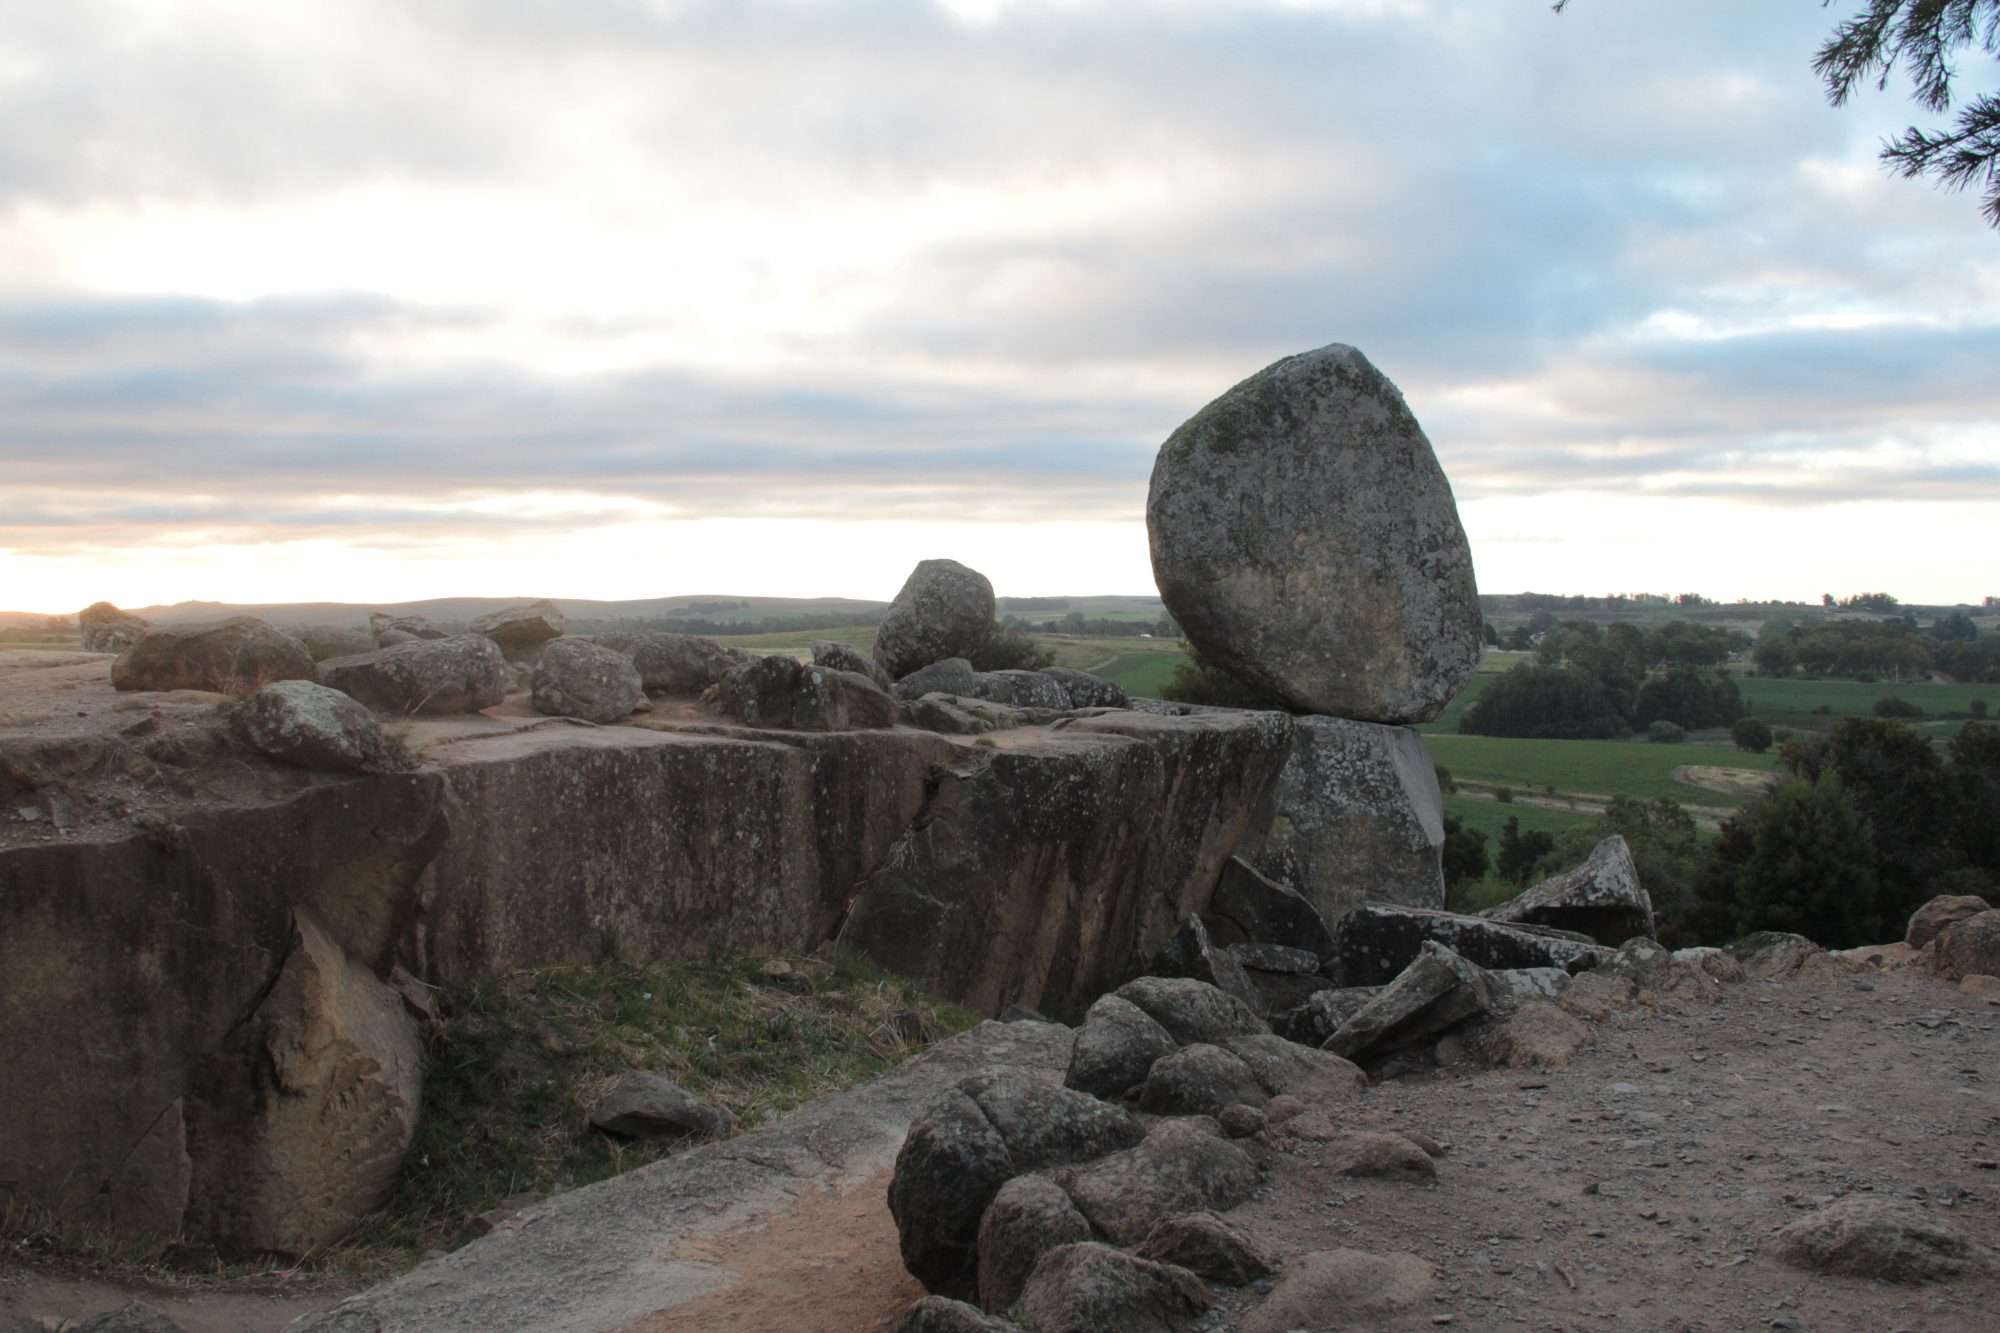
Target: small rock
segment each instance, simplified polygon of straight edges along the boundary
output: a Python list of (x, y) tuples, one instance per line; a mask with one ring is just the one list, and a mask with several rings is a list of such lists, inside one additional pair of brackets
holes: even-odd
[(1063, 1190), (1045, 1175), (1016, 1176), (1000, 1189), (982, 1218), (977, 1235), (978, 1272), (977, 1285), (979, 1304), (988, 1310), (1004, 1311), (1014, 1306), (1042, 1254), (1059, 1246), (1092, 1239), (1091, 1227)]
[(1993, 909), (1987, 900), (1977, 895), (1939, 895), (1929, 900), (1912, 915), (1907, 925), (1904, 943), (1913, 950), (1922, 949), (1940, 934), (1946, 926)]
[(1155, 1062), (1178, 1048), (1172, 1036), (1142, 1009), (1117, 994), (1100, 997), (1087, 1012), (1074, 1042), (1065, 1085), (1099, 1097), (1116, 1098), (1145, 1081)]
[(1140, 1110), (1159, 1115), (1214, 1115), (1231, 1104), (1260, 1102), (1267, 1094), (1243, 1059), (1220, 1047), (1199, 1042), (1179, 1049), (1155, 1061), (1137, 1096)]
[(563, 637), (547, 642), (538, 659), (532, 676), (531, 701), (535, 711), (549, 716), (572, 717), (600, 724), (621, 723), (646, 703), (641, 676), (629, 657), (585, 639)]
[(306, 680), (286, 680), (265, 686), (248, 696), (232, 711), (231, 722), (239, 736), (251, 747), (272, 758), (300, 767), (350, 772), (378, 770), (388, 766), (388, 750), (381, 728), (369, 710), (343, 693)]
[(1776, 1258), (1794, 1267), (1827, 1274), (1917, 1284), (1988, 1272), (1993, 1268), (1993, 1254), (1948, 1225), (1934, 1220), (1918, 1209), (1878, 1199), (1850, 1197), (1824, 1207), (1780, 1230), (1771, 1245)]
[(946, 1297), (931, 1295), (918, 1300), (895, 1326), (895, 1333), (1020, 1333), (1018, 1326), (1006, 1320), (989, 1315), (975, 1306)]
[(1257, 1167), (1243, 1149), (1225, 1137), (1216, 1121), (1202, 1115), (1167, 1119), (1156, 1123), (1140, 1144), (1065, 1173), (1062, 1181), (1074, 1203), (1100, 1234), (1120, 1245), (1138, 1244), (1164, 1216), (1206, 1209), (1225, 1211), (1247, 1200), (1258, 1183)]
[(697, 1136), (724, 1136), (734, 1131), (735, 1117), (727, 1110), (704, 1101), (668, 1077), (649, 1071), (631, 1071), (621, 1077), (593, 1106), (589, 1121), (595, 1128), (620, 1137), (638, 1139), (670, 1139)]
[(1200, 1278), (1182, 1268), (1152, 1262), (1096, 1242), (1084, 1242), (1055, 1248), (1042, 1256), (1026, 1286), (1020, 1305), (1021, 1315), (1037, 1333), (1178, 1333), (1213, 1303)]
[(816, 639), (810, 646), (812, 664), (836, 670), (858, 673), (867, 676), (884, 692), (893, 692), (895, 680), (879, 663), (850, 644)]
[(1241, 1322), (1242, 1333), (1289, 1333), (1293, 1330), (1326, 1327), (1328, 1311), (1338, 1311), (1343, 1320), (1361, 1317), (1389, 1315), (1419, 1307), (1432, 1296), (1433, 1264), (1410, 1253), (1375, 1254), (1342, 1249), (1305, 1254), (1288, 1262), (1269, 1298)]
[(137, 1303), (130, 1303), (116, 1311), (100, 1314), (70, 1327), (74, 1333), (183, 1333), (182, 1327), (162, 1313)]
[(1122, 986), (1114, 993), (1145, 1011), (1180, 1045), (1197, 1042), (1218, 1043), (1229, 1037), (1268, 1032), (1269, 1028), (1244, 1001), (1209, 984), (1190, 978), (1141, 977)]
[(1224, 1108), (1217, 1116), (1218, 1122), (1229, 1137), (1235, 1139), (1252, 1137), (1264, 1129), (1266, 1122), (1265, 1112), (1252, 1105), (1237, 1103)]
[(473, 713), (500, 703), (506, 698), (505, 660), (494, 642), (478, 635), (460, 635), (438, 640), (418, 640), (377, 651), (330, 659), (318, 665), (320, 683), (346, 694), (379, 713), (395, 716)]
[(1210, 1210), (1169, 1217), (1156, 1226), (1135, 1252), (1142, 1258), (1183, 1268), (1208, 1281), (1227, 1286), (1244, 1286), (1276, 1271), (1270, 1259), (1241, 1231)]
[(510, 660), (564, 634), (567, 620), (561, 610), (548, 600), (539, 600), (531, 603), (504, 608), (478, 617), (471, 622), (468, 632), (491, 639)]

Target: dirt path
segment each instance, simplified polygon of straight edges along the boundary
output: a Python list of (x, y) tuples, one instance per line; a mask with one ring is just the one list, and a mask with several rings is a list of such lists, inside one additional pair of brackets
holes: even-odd
[[(1601, 816), (1605, 814), (1613, 797), (1608, 794), (1594, 793), (1560, 793), (1554, 796), (1511, 787), (1508, 803), (1589, 816)], [(1681, 808), (1704, 830), (1716, 831), (1723, 820), (1739, 813), (1732, 807), (1681, 804)], [(1498, 790), (1509, 785), (1462, 778), (1455, 780), (1455, 794), (1473, 800), (1498, 801)]]

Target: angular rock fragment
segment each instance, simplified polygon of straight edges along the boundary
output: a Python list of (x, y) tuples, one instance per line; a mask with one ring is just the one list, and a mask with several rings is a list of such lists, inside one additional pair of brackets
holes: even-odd
[(1491, 982), (1481, 969), (1442, 945), (1426, 940), (1417, 959), (1333, 1035), (1325, 1048), (1348, 1058), (1378, 1058), (1440, 1034), (1476, 1015), (1492, 1011), (1499, 1003)]
[(1635, 937), (1652, 937), (1655, 927), (1651, 901), (1640, 880), (1625, 838), (1615, 834), (1600, 841), (1583, 864), (1529, 888), (1514, 899), (1483, 911), (1482, 916), (1502, 922), (1544, 926), (1580, 933), (1613, 948)]
[(512, 606), (479, 616), (470, 623), (467, 632), (488, 638), (498, 645), (510, 661), (532, 652), (545, 642), (561, 637), (566, 632), (566, 617), (553, 602), (543, 599), (527, 604)]
[(1550, 928), (1502, 923), (1482, 918), (1370, 902), (1352, 910), (1338, 923), (1334, 952), (1328, 968), (1345, 986), (1378, 985), (1392, 980), (1417, 957), (1424, 942), (1437, 942), (1482, 968), (1496, 970), (1557, 966), (1573, 973), (1592, 967), (1612, 956), (1613, 951), (1586, 938)]
[(1374, 999), (1382, 989), (1378, 986), (1326, 988), (1315, 991), (1302, 1003), (1293, 1008), (1274, 1015), (1271, 1021), (1273, 1032), (1287, 1040), (1309, 1047), (1321, 1047), (1350, 1018)]
[(1234, 926), (1248, 942), (1280, 945), (1306, 951), (1324, 958), (1334, 951), (1334, 934), (1314, 905), (1294, 889), (1264, 875), (1240, 857), (1231, 857), (1224, 867), (1211, 902), (1210, 913)]
[(584, 639), (566, 637), (548, 641), (538, 659), (532, 676), (531, 701), (536, 711), (548, 716), (573, 717), (600, 724), (623, 722), (646, 703), (640, 673), (627, 656)]
[(977, 698), (977, 674), (968, 660), (962, 657), (950, 657), (925, 663), (898, 678), (892, 691), (899, 700), (912, 701), (933, 694), (971, 698)]
[(436, 640), (415, 641), (373, 652), (326, 660), (317, 667), (320, 683), (344, 693), (377, 712), (397, 716), (471, 713), (501, 703), (506, 695), (505, 662), (498, 647), (486, 637), (467, 634)]
[(1444, 907), (1442, 798), (1433, 764), (1419, 734), (1411, 729), (1326, 717), (1296, 718), (1292, 754), (1280, 779), (1272, 822), (1253, 864), (1267, 877), (1289, 885), (1309, 900), (1325, 921), (1335, 921), (1364, 900), (1435, 909)]
[(877, 686), (886, 692), (893, 692), (895, 679), (871, 657), (849, 644), (834, 641), (814, 640), (810, 646), (812, 664), (836, 670), (852, 672), (868, 676)]
[(1156, 459), (1146, 511), (1153, 563), (1162, 598), (1205, 659), (1284, 697), (1300, 711), (1379, 722), (1423, 722), (1439, 714), (1479, 663), (1483, 632), (1470, 552), (1445, 475), (1402, 395), (1358, 350), (1338, 344), (1283, 359), (1227, 391), (1169, 436)]
[(994, 598), (990, 582), (976, 571), (948, 558), (920, 561), (904, 584), (877, 631), (873, 657), (896, 680), (940, 659), (971, 656), (991, 633), (994, 615)]
[(1070, 696), (1063, 686), (1047, 674), (1036, 671), (1010, 669), (975, 673), (971, 692), (975, 697), (1016, 707), (1068, 711), (1072, 706)]
[(672, 1079), (651, 1071), (635, 1070), (624, 1075), (591, 1107), (590, 1125), (609, 1134), (628, 1139), (672, 1139), (725, 1136), (734, 1130), (735, 1118), (729, 1111), (697, 1097)]
[(308, 680), (287, 680), (262, 687), (242, 701), (231, 714), (232, 726), (246, 743), (269, 757), (300, 767), (349, 772), (376, 770), (388, 766), (388, 750), (381, 728), (369, 710), (345, 694)]
[(1564, 1067), (1590, 1040), (1590, 1030), (1581, 1020), (1546, 1000), (1527, 1000), (1482, 1026), (1468, 1045), (1474, 1059), (1491, 1068), (1530, 1068), (1548, 1069)]
[(1214, 986), (1237, 999), (1254, 1012), (1261, 1007), (1261, 996), (1248, 977), (1242, 964), (1233, 953), (1214, 944), (1199, 916), (1191, 914), (1184, 920), (1180, 929), (1153, 960), (1152, 972), (1157, 976), (1191, 978)]
[(1127, 691), (1114, 683), (1084, 671), (1059, 667), (1049, 667), (1041, 673), (1061, 686), (1068, 694), (1071, 708), (1126, 708), (1130, 702)]
[(199, 690), (242, 696), (276, 681), (316, 679), (316, 668), (308, 650), (297, 640), (252, 617), (237, 617), (218, 622), (154, 628), (122, 651), (111, 665), (111, 683), (119, 691)]

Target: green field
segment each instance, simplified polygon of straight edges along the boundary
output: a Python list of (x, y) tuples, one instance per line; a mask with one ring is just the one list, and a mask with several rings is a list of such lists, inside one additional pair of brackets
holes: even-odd
[(1462, 795), (1445, 795), (1443, 803), (1444, 815), (1458, 817), (1464, 826), (1487, 833), (1489, 853), (1496, 848), (1501, 831), (1509, 817), (1518, 818), (1522, 832), (1544, 831), (1557, 835), (1570, 828), (1593, 824), (1598, 817), (1594, 813), (1551, 809), (1517, 802), (1507, 803)]
[(1180, 663), (1186, 660), (1185, 655), (1177, 651), (1142, 650), (1121, 653), (1096, 668), (1094, 673), (1119, 685), (1132, 695), (1155, 697)]
[(1766, 771), (1776, 768), (1773, 754), (1751, 754), (1726, 745), (1660, 744), (1639, 741), (1528, 740), (1432, 734), (1424, 738), (1434, 762), (1450, 770), (1455, 778), (1513, 786), (1518, 790), (1542, 791), (1551, 786), (1560, 794), (1622, 795), (1644, 799), (1663, 797), (1694, 805), (1741, 806), (1748, 797), (1684, 784), (1673, 779), (1674, 769), (1685, 764)]
[(1967, 714), (1974, 700), (1985, 700), (1989, 708), (2000, 713), (2000, 685), (1864, 682), (1845, 680), (1812, 680), (1745, 676), (1736, 680), (1750, 714), (1773, 725), (1812, 728), (1826, 725), (1826, 716), (1869, 716), (1878, 700), (1892, 696), (1913, 704), (1934, 717), (1946, 713)]

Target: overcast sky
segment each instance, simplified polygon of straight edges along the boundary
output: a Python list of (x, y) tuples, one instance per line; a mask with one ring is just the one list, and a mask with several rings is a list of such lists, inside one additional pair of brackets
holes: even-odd
[(1887, 589), (1913, 601), (2000, 594), (2000, 243), (1970, 199), (1884, 176), (1873, 153), (1913, 112), (1899, 87), (1829, 109), (1808, 62), (1846, 0), (1577, 0), (1563, 17), (1525, 0), (0, 0), (0, 607), (67, 612), (91, 600), (397, 600), (462, 593), (622, 598), (695, 592), (888, 597), (917, 558), (950, 554), (987, 571), (1002, 594), (1150, 592), (1142, 507), (1157, 444), (1205, 401), (1279, 356), (1334, 341), (1356, 344), (1403, 388), (1452, 479), (1485, 591), (1699, 590), (1723, 598)]

